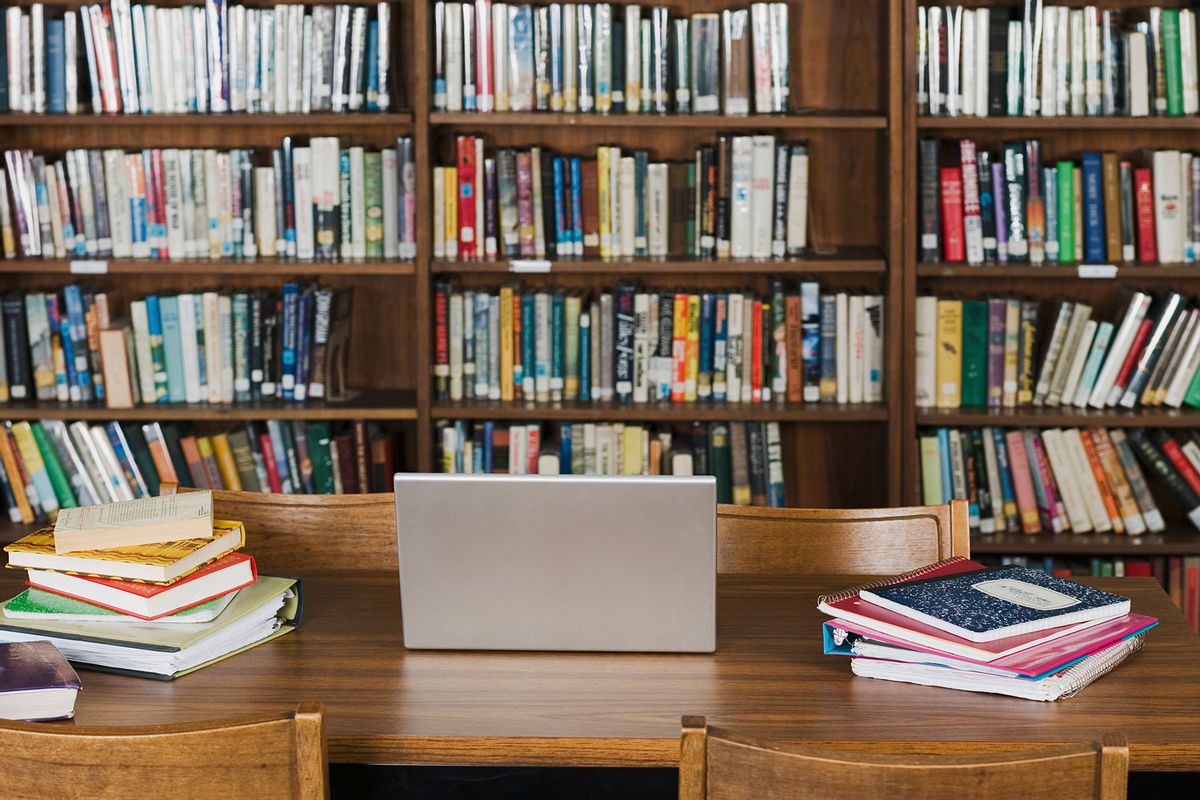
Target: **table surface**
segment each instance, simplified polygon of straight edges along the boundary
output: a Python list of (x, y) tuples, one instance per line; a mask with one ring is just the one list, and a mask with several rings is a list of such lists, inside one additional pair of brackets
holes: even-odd
[[(831, 576), (781, 578), (721, 577), (718, 587), (718, 651), (702, 655), (516, 653), (406, 651), (402, 644), (398, 583), (395, 573), (354, 572), (304, 574), (304, 618), (296, 632), (171, 683), (85, 671), (75, 721), (85, 725), (138, 725), (196, 721), (281, 712), (303, 701), (324, 703), (331, 761), (364, 763), (670, 766), (677, 763), (680, 716), (703, 713), (715, 724), (760, 736), (890, 752), (998, 751), (1033, 744), (1091, 741), (1106, 732), (1124, 733), (1130, 740), (1133, 770), (1200, 770), (1200, 643), (1157, 583), (1147, 578), (1089, 579), (1088, 583), (1132, 597), (1134, 611), (1161, 618), (1141, 652), (1070, 700), (1044, 703), (853, 677), (847, 658), (822, 655), (817, 595), (861, 583), (862, 579)], [(21, 575), (7, 570), (0, 578), (3, 597), (17, 592)]]

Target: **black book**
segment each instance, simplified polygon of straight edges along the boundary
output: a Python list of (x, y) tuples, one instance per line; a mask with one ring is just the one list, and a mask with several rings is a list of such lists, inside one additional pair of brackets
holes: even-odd
[(558, 197), (554, 191), (553, 172), (553, 165), (554, 157), (543, 148), (540, 152), (541, 165), (540, 169), (543, 227), (546, 257), (550, 259), (559, 258), (557, 243), (557, 225), (555, 215), (555, 206), (558, 201)]
[(1104, 115), (1125, 115), (1127, 111), (1124, 88), (1122, 84), (1125, 64), (1125, 41), (1121, 33), (1121, 15), (1118, 10), (1104, 9), (1101, 13), (1101, 29), (1100, 33), (1102, 40), (1101, 50), (1103, 62), (1101, 71), (1102, 79), (1102, 111)]
[(498, 252), (497, 245), (499, 235), (497, 207), (498, 190), (497, 177), (497, 163), (495, 159), (485, 159), (484, 166), (484, 236), (486, 244), (482, 253), (493, 252)]
[(1000, 7), (992, 7), (989, 16), (988, 49), (988, 116), (1006, 116), (1007, 93), (1008, 9)]
[(633, 377), (633, 346), (635, 319), (634, 310), (634, 300), (636, 289), (630, 285), (621, 285), (614, 290), (614, 316), (615, 320), (613, 377), (615, 399), (619, 402), (628, 402), (632, 401)]
[(974, 456), (975, 475), (981, 530), (988, 533), (1003, 529), (1004, 525), (1004, 520), (996, 521), (993, 516), (992, 506), (993, 500), (991, 493), (982, 432), (980, 428), (972, 428), (967, 431)]
[(716, 182), (717, 174), (715, 149), (711, 146), (701, 146), (699, 153), (699, 174), (697, 178), (699, 205), (700, 228), (699, 235), (700, 243), (699, 256), (703, 258), (713, 258), (716, 254), (715, 224), (716, 220)]
[(296, 257), (295, 202), (294, 179), (293, 173), (294, 165), (294, 145), (292, 136), (285, 136), (282, 141), (281, 152), (281, 174), (283, 202), (283, 225), (277, 228), (277, 238), (283, 238), (286, 243), (286, 256), (291, 257)]
[(746, 423), (747, 436), (746, 440), (751, 494), (751, 504), (759, 506), (768, 506), (766, 449), (763, 423), (758, 421), (751, 421)]
[(693, 460), (693, 475), (708, 475), (712, 473), (709, 462), (709, 432), (707, 423), (699, 422), (692, 422), (690, 441)]
[(928, 263), (941, 261), (941, 228), (939, 190), (939, 141), (935, 139), (921, 139), (919, 143), (919, 155), (920, 241), (920, 260)]
[[(626, 81), (625, 70), (625, 26), (623, 20), (617, 18), (619, 11), (613, 15), (611, 26), (611, 37), (612, 45), (610, 62), (611, 66), (611, 104), (613, 113), (621, 113), (625, 111), (626, 101), (624, 94)], [(629, 98), (629, 102), (638, 103), (641, 98)]]
[[(1133, 168), (1129, 161), (1122, 161), (1119, 166), (1121, 198), (1120, 215), (1120, 234), (1122, 249), (1122, 262), (1129, 263), (1134, 261), (1136, 256), (1134, 234), (1134, 203)], [(1064, 256), (1060, 255), (1060, 261)]]
[(23, 293), (13, 293), (4, 296), (2, 302), (4, 333), (5, 357), (10, 399), (16, 401), (31, 400), (32, 372)]
[(978, 494), (979, 490), (976, 461), (981, 460), (983, 456), (982, 452), (976, 453), (969, 429), (961, 429), (960, 434), (962, 461), (962, 466), (966, 484), (966, 496), (971, 512), (969, 520), (971, 528), (975, 530), (979, 530), (980, 511)]
[(163, 441), (180, 485), (189, 488), (195, 488), (188, 465), (180, 444), (180, 439), (185, 434), (179, 423), (161, 423), (160, 428)]
[(262, 381), (260, 385), (260, 393), (263, 398), (272, 399), (278, 397), (280, 339), (278, 329), (280, 310), (280, 301), (277, 295), (267, 294), (262, 299), (261, 305), (262, 347)]
[[(87, 153), (88, 157), (88, 167), (91, 182), (97, 242), (97, 255), (101, 257), (112, 257), (112, 243), (103, 160), (101, 151), (97, 149), (89, 149)], [(165, 209), (161, 209), (158, 214), (165, 215)], [(29, 235), (34, 236), (35, 232), (31, 230)], [(160, 216), (160, 220), (165, 220), (165, 216)]]
[(982, 227), (982, 238), (985, 263), (992, 264), (996, 263), (997, 255), (997, 237), (995, 207), (995, 198), (993, 192), (992, 169), (992, 157), (990, 152), (985, 149), (978, 149), (977, 154), (978, 188), (980, 212)]
[(6, 46), (0, 47), (0, 92), (0, 113), (7, 113), (11, 111), (9, 96), (7, 56), (7, 36), (5, 15), (0, 14), (0, 42), (4, 42)]
[(1165, 431), (1159, 430), (1148, 433), (1145, 429), (1133, 428), (1127, 431), (1127, 439), (1137, 457), (1150, 472), (1162, 480), (1177, 498), (1184, 509), (1191, 516), (1200, 511), (1200, 498), (1179, 473), (1166, 454), (1166, 448), (1178, 447)]
[(250, 382), (251, 399), (256, 401), (261, 399), (262, 395), (263, 369), (263, 295), (261, 291), (256, 291), (250, 294), (248, 304), (249, 326), (249, 335), (247, 343), (246, 353)]
[(731, 240), (730, 215), (732, 185), (731, 154), (731, 136), (723, 133), (718, 136), (716, 153), (717, 165), (717, 186), (715, 204), (715, 227), (716, 247), (718, 253), (728, 254)]
[(160, 492), (160, 479), (143, 433), (141, 423), (121, 423), (121, 428), (125, 436), (131, 454), (146, 485), (149, 496), (158, 496)]

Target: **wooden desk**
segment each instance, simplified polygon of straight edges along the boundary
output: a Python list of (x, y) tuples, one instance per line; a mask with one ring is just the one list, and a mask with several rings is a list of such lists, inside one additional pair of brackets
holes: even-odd
[[(680, 715), (704, 714), (712, 721), (762, 736), (895, 751), (1002, 750), (1016, 744), (1085, 741), (1105, 732), (1125, 733), (1131, 742), (1133, 770), (1200, 770), (1200, 644), (1157, 583), (1149, 579), (1096, 579), (1093, 584), (1132, 596), (1134, 610), (1162, 618), (1142, 652), (1071, 700), (1047, 704), (852, 677), (847, 659), (821, 656), (816, 595), (854, 583), (837, 577), (786, 579), (733, 578), (720, 580), (718, 651), (715, 655), (665, 655), (406, 652), (402, 646), (397, 577), (390, 573), (326, 573), (305, 576), (305, 614), (300, 629), (276, 641), (170, 684), (84, 671), (77, 719), (80, 724), (140, 724), (200, 720), (284, 710), (304, 700), (325, 703), (331, 760), (366, 763), (673, 766), (677, 762)], [(21, 575), (6, 570), (0, 582), (5, 597), (16, 592)]]

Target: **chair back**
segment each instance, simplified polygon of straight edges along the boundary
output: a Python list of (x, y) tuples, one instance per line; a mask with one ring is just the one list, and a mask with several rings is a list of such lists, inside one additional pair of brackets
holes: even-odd
[(873, 575), (901, 573), (955, 555), (969, 556), (968, 506), (965, 500), (955, 500), (945, 505), (878, 509), (801, 509), (752, 507), (721, 504), (717, 506), (718, 574), (854, 574)]
[(237, 721), (130, 728), (73, 726), (0, 721), (0, 752), (5, 753), (2, 796), (8, 799), (106, 800), (163, 797), (179, 800), (208, 800), (212, 798), (291, 798), (295, 800), (318, 800), (328, 797), (327, 755), (320, 707), (302, 706), (293, 712), (276, 717)]
[(1105, 736), (1100, 742), (993, 755), (898, 756), (775, 745), (732, 734), (707, 726), (704, 717), (684, 717), (682, 727), (679, 800), (924, 800), (928, 798), (955, 798), (959, 800), (1026, 800), (1032, 795), (1059, 800), (1122, 800), (1126, 799), (1129, 752), (1124, 736)]

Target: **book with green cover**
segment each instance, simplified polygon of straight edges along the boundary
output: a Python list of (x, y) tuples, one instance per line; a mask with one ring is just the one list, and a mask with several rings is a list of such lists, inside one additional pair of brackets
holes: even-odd
[(710, 428), (710, 464), (716, 481), (717, 493), (717, 503), (733, 503), (732, 482), (732, 464), (730, 450), (730, 434), (728, 422), (714, 422)]
[(330, 428), (327, 422), (310, 422), (305, 430), (308, 443), (308, 449), (312, 463), (314, 489), (317, 494), (334, 494), (334, 481), (330, 447), (331, 439)]
[[(68, 621), (137, 624), (146, 624), (145, 620), (73, 598), (36, 588), (30, 587), (5, 603), (1, 610), (4, 618), (63, 622)], [(217, 618), (233, 600), (238, 590), (155, 620), (155, 624), (191, 624), (211, 622)]]
[(1183, 114), (1182, 64), (1179, 19), (1179, 9), (1163, 8), (1161, 12), (1161, 21), (1166, 87), (1167, 111), (1168, 116), (1179, 116)]
[(1200, 408), (1200, 372), (1199, 370), (1192, 380), (1185, 395), (1184, 402), (1187, 406)]
[(962, 380), (962, 407), (983, 407), (987, 401), (988, 314), (987, 302), (983, 300), (967, 300), (962, 302), (963, 312)]
[(364, 157), (364, 196), (366, 208), (365, 246), (367, 258), (383, 258), (383, 211), (382, 188), (383, 184), (382, 169), (382, 155), (378, 152), (365, 152)]
[(70, 482), (40, 422), (35, 422), (30, 425), (34, 439), (43, 461), (56, 497), (61, 508), (72, 508), (77, 507), (78, 503), (71, 488)]
[(1074, 234), (1074, 179), (1073, 174), (1074, 166), (1073, 161), (1058, 161), (1057, 168), (1057, 181), (1059, 262), (1071, 262), (1075, 261)]

